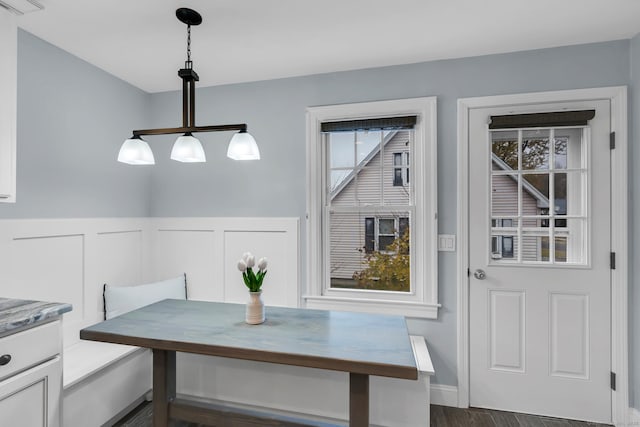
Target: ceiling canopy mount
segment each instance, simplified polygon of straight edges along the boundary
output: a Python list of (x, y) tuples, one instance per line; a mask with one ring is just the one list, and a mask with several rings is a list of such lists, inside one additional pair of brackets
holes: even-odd
[(188, 8), (180, 8), (176, 10), (176, 17), (183, 23), (187, 25), (196, 26), (202, 24), (202, 18), (200, 14), (196, 11)]

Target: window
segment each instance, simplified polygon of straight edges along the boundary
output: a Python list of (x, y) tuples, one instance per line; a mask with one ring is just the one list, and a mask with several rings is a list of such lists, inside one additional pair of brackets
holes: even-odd
[(358, 311), (373, 311), (433, 318), (437, 317), (436, 202), (436, 160), (435, 97), (404, 100), (308, 108), (308, 200), (309, 214), (307, 243), (308, 251), (308, 294), (304, 297), (308, 307), (330, 309), (341, 308)]
[(586, 265), (588, 260), (587, 253), (588, 225), (587, 206), (589, 163), (587, 146), (589, 132), (586, 126), (570, 127), (511, 128), (490, 130), (491, 158), (491, 215), (491, 258), (493, 263), (525, 263), (530, 265), (565, 264)]
[[(322, 125), (322, 147), (325, 160), (323, 168), (330, 183), (323, 195), (323, 207), (326, 214), (322, 225), (328, 232), (329, 288), (406, 292), (411, 292), (411, 272), (410, 235), (400, 237), (400, 217), (406, 230), (410, 229), (411, 219), (415, 211), (414, 193), (410, 186), (394, 186), (392, 181), (387, 178), (396, 167), (396, 154), (406, 159), (414, 144), (413, 119), (404, 117), (397, 121), (386, 119), (383, 123), (371, 118), (366, 122), (351, 122), (352, 129), (342, 122), (338, 129), (334, 126)], [(382, 126), (393, 127), (393, 129), (375, 129)], [(403, 153), (396, 153), (399, 148), (407, 151)], [(369, 128), (357, 129), (364, 126)]]
[(404, 186), (409, 185), (409, 152), (402, 152), (400, 153), (393, 153), (393, 162), (394, 166), (393, 173), (393, 186)]

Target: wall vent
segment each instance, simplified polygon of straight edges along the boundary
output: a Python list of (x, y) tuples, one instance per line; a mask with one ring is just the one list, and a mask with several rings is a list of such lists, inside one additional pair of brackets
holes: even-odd
[(23, 15), (27, 13), (36, 12), (44, 9), (44, 6), (35, 0), (0, 0), (0, 6), (8, 10), (17, 15)]

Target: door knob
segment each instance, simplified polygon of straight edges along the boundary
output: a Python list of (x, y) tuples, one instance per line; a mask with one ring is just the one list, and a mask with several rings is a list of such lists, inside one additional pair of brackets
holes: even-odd
[(484, 270), (480, 269), (478, 269), (474, 271), (474, 277), (479, 280), (483, 280), (486, 278), (486, 274)]
[(0, 357), (0, 366), (3, 366), (8, 364), (11, 360), (11, 355), (9, 354), (5, 354), (1, 356)]

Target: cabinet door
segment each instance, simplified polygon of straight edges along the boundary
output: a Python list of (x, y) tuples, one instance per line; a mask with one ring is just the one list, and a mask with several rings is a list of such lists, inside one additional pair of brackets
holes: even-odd
[(0, 382), (0, 418), (2, 425), (26, 427), (60, 427), (61, 411), (60, 399), (61, 395), (62, 366), (60, 357), (56, 356), (55, 358)]
[(16, 127), (17, 105), (17, 28), (15, 15), (0, 7), (0, 59), (0, 106), (0, 202), (15, 202), (16, 178)]

